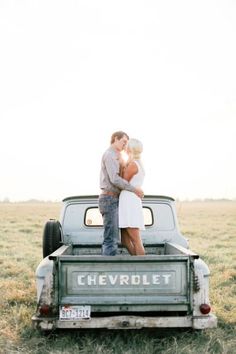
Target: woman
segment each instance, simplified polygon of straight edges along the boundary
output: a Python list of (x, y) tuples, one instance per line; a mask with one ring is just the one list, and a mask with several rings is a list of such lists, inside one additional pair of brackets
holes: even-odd
[[(122, 245), (126, 247), (131, 255), (145, 255), (145, 251), (142, 242), (141, 238), (140, 231), (145, 229), (144, 224), (144, 220), (142, 208), (142, 201), (136, 194), (126, 190), (122, 190), (119, 197), (119, 228), (121, 228), (121, 239)], [(135, 139), (129, 139), (127, 147), (127, 152), (129, 157), (126, 165), (123, 169), (122, 173), (122, 177), (135, 187), (141, 187), (143, 182), (145, 173), (141, 161), (141, 154), (143, 149), (142, 144), (139, 140)]]

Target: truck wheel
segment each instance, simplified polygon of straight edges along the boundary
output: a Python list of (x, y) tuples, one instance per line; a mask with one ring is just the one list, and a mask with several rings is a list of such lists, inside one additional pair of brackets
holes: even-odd
[(59, 221), (52, 219), (50, 219), (50, 220), (46, 222), (43, 233), (43, 258), (47, 257), (49, 255), (54, 252), (54, 251), (60, 247), (61, 237), (61, 226)]

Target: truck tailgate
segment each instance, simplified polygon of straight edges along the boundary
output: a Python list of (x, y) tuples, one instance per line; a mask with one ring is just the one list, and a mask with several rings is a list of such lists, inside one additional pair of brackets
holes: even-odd
[(190, 273), (190, 257), (186, 256), (175, 256), (164, 255), (160, 256), (145, 256), (141, 257), (119, 256), (112, 257), (90, 256), (58, 256), (59, 278), (59, 305), (91, 305), (92, 312), (137, 311), (188, 311), (190, 304), (190, 295), (189, 291)]

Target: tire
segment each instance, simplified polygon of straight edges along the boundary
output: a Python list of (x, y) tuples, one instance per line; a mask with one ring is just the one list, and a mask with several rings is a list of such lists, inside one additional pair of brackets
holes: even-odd
[(50, 220), (46, 222), (43, 233), (43, 258), (47, 257), (49, 255), (59, 248), (61, 244), (61, 226), (59, 221), (52, 219), (50, 219)]

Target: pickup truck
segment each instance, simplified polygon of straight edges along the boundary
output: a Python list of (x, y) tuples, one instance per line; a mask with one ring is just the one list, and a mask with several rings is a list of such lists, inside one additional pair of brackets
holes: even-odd
[(195, 253), (188, 249), (188, 240), (180, 233), (174, 199), (170, 197), (150, 195), (143, 198), (143, 210), (145, 221), (145, 229), (141, 234), (146, 253), (146, 256), (132, 256), (119, 244), (118, 254), (114, 256), (101, 256), (101, 247), (103, 240), (103, 230), (102, 219), (98, 207), (98, 195), (69, 197), (64, 199), (59, 221), (52, 219), (46, 222), (43, 234), (43, 258), (36, 271), (37, 295), (37, 309), (31, 320), (34, 327), (44, 331), (48, 331), (60, 328), (76, 328), (138, 329), (147, 327), (188, 327), (196, 329), (213, 328), (217, 326), (217, 317), (212, 313), (209, 298), (209, 269), (205, 262)]

